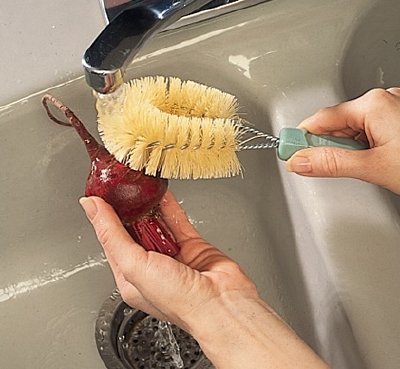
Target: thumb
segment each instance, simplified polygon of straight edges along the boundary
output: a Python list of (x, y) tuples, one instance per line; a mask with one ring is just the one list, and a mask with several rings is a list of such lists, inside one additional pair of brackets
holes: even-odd
[(139, 270), (140, 265), (146, 263), (147, 255), (146, 251), (132, 239), (122, 224), (112, 207), (101, 198), (92, 196), (87, 198), (85, 197), (80, 199), (80, 203), (84, 210), (89, 220), (92, 224), (96, 233), (97, 237), (107, 256), (116, 279), (119, 273), (131, 276), (133, 272)]
[(333, 147), (316, 147), (298, 151), (287, 161), (286, 168), (289, 172), (294, 172), (300, 175), (315, 177), (348, 177), (371, 181), (370, 175), (373, 173), (374, 162), (371, 157), (372, 149), (366, 150), (346, 150)]

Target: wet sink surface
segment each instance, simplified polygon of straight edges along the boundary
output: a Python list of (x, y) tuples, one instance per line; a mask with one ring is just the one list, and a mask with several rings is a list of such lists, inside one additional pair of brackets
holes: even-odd
[[(263, 297), (283, 315), (303, 338), (337, 368), (396, 369), (399, 361), (400, 305), (396, 283), (399, 277), (400, 245), (399, 215), (390, 196), (373, 186), (349, 180), (310, 180), (287, 174), (273, 151), (241, 152), (244, 177), (225, 180), (185, 182), (171, 180), (170, 187), (202, 235), (235, 259), (255, 281)], [(1, 232), (2, 242), (0, 265), (0, 318), (4, 334), (0, 340), (0, 367), (25, 368), (104, 368), (94, 341), (94, 323), (101, 304), (114, 288), (112, 276), (94, 234), (77, 202), (82, 193), (89, 166), (84, 148), (73, 130), (50, 123), (41, 107), (39, 95), (0, 109), (0, 146), (3, 157), (0, 173)], [(129, 77), (162, 74), (193, 80), (220, 88), (237, 96), (243, 113), (259, 129), (276, 134), (282, 126), (294, 126), (302, 119), (322, 106), (331, 105), (376, 85), (375, 74), (356, 75), (360, 54), (352, 42), (362, 48), (358, 40), (368, 27), (363, 22), (377, 12), (377, 1), (325, 1), (309, 0), (294, 5), (291, 1), (280, 0), (264, 4), (160, 35), (142, 53), (129, 72)], [(93, 97), (82, 79), (50, 91), (74, 110), (93, 133), (96, 129)], [(399, 64), (389, 63), (384, 71), (386, 76), (394, 76)]]
[[(6, 243), (2, 251), (1, 266), (0, 311), (3, 327), (13, 333), (1, 339), (0, 350), (7, 355), (0, 355), (0, 361), (9, 362), (8, 355), (12, 355), (15, 361), (14, 368), (53, 368), (61, 363), (63, 368), (102, 366), (94, 342), (94, 322), (101, 304), (114, 287), (113, 279), (93, 232), (77, 202), (82, 193), (89, 166), (84, 147), (72, 129), (59, 126), (49, 121), (40, 103), (40, 95), (4, 110), (2, 129), (2, 149), (12, 160), (1, 171), (2, 192), (0, 201), (11, 204), (2, 212), (1, 233)], [(289, 227), (281, 185), (273, 152), (261, 154), (256, 152), (246, 154), (243, 159), (246, 177), (227, 180), (184, 182), (171, 182), (171, 188), (187, 211), (191, 220), (207, 239), (218, 245), (242, 264), (253, 278), (258, 280), (262, 292), (278, 303), (279, 299), (280, 279), (272, 245), (278, 239), (291, 237), (285, 230)], [(83, 80), (52, 92), (67, 102), (94, 132), (95, 117), (92, 97), (85, 91)], [(271, 175), (258, 176), (258, 168), (265, 166), (265, 161), (270, 161)], [(11, 138), (17, 134), (21, 145), (17, 147)], [(273, 219), (287, 219), (283, 224)]]

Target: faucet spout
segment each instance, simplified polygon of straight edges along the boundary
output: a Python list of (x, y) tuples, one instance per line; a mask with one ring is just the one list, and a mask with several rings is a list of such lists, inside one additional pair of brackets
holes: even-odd
[(211, 2), (211, 0), (128, 0), (115, 8), (106, 10), (110, 20), (108, 24), (89, 47), (84, 54), (82, 62), (85, 72), (87, 84), (97, 92), (105, 94), (114, 92), (123, 82), (124, 71), (146, 41), (153, 35), (188, 14)]

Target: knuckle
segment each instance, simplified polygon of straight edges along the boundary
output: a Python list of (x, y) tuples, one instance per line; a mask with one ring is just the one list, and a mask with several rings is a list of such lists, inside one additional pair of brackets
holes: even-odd
[(127, 302), (131, 300), (131, 297), (128, 289), (124, 283), (120, 283), (120, 285), (118, 287), (121, 297), (124, 302)]
[(368, 91), (365, 95), (366, 99), (371, 103), (377, 104), (375, 103), (379, 104), (383, 102), (386, 102), (387, 99), (391, 97), (391, 93), (386, 90), (382, 88), (375, 88)]
[(387, 89), (386, 90), (386, 91), (393, 95), (398, 96), (400, 96), (400, 87), (392, 87)]
[(99, 225), (95, 227), (97, 237), (99, 241), (103, 246), (103, 247), (107, 248), (109, 247), (112, 240), (112, 233), (109, 228), (105, 225), (103, 224), (99, 224)]
[(325, 116), (330, 113), (331, 109), (330, 107), (324, 107), (322, 108), (321, 108), (317, 111), (315, 115), (318, 116)]
[(339, 176), (340, 172), (340, 161), (337, 155), (334, 151), (329, 148), (323, 148), (322, 153), (322, 160), (321, 160), (323, 172), (332, 177), (336, 177)]

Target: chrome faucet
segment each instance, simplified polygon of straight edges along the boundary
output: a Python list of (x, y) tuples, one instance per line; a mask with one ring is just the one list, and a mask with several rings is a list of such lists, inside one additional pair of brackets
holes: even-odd
[(105, 94), (114, 92), (123, 82), (124, 71), (146, 41), (153, 35), (185, 16), (211, 2), (211, 0), (100, 0), (108, 21), (107, 25), (85, 52), (82, 62), (84, 67), (86, 80), (89, 86), (99, 93)]

